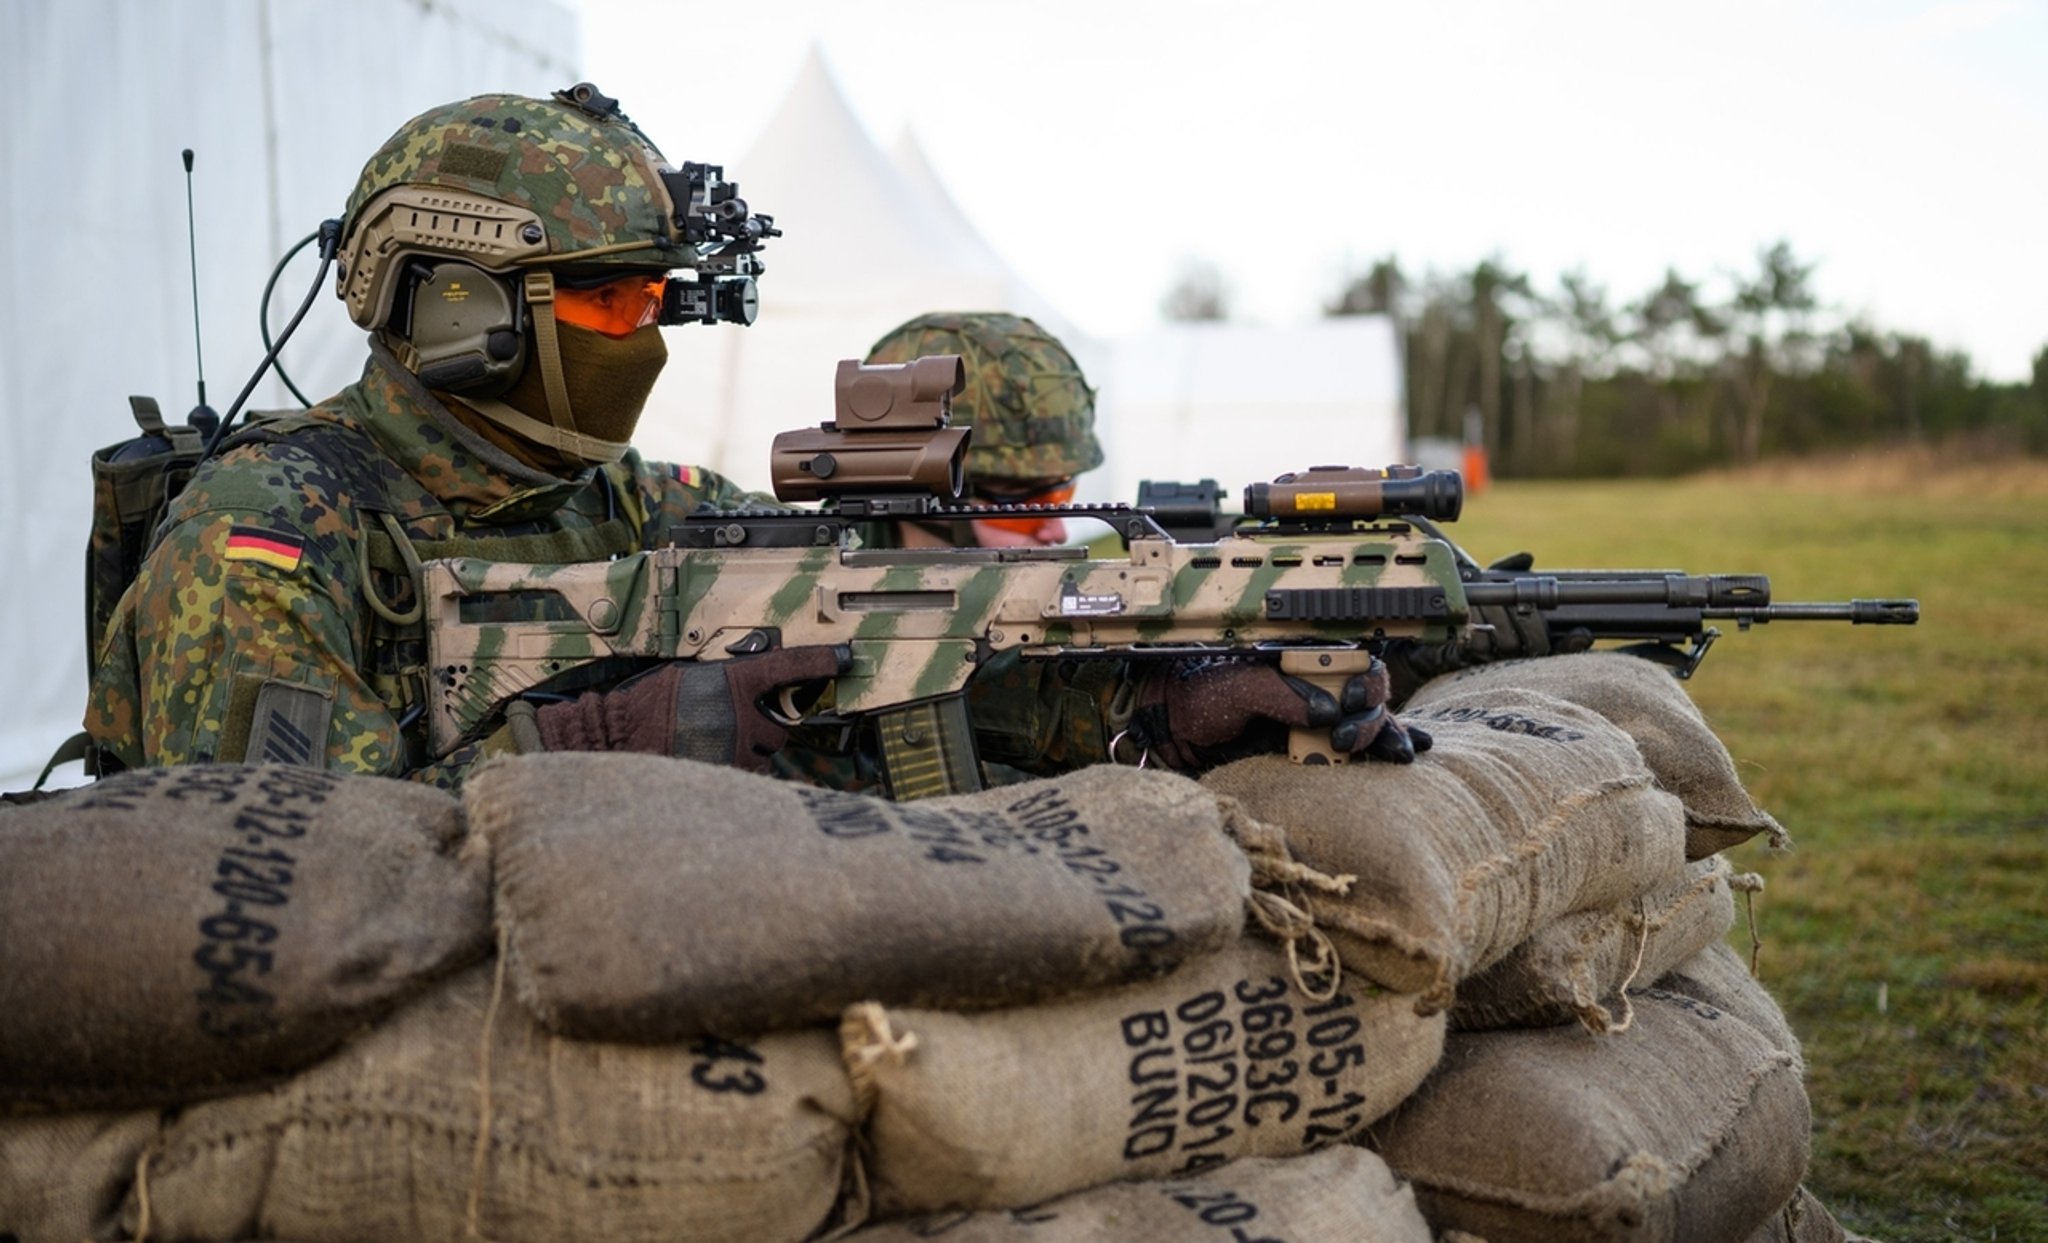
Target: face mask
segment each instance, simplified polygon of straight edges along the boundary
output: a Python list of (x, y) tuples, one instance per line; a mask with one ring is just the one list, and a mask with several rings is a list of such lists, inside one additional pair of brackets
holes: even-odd
[[(599, 440), (623, 443), (630, 440), (651, 390), (667, 359), (666, 345), (658, 327), (643, 327), (620, 339), (568, 324), (557, 324), (563, 377), (575, 425), (571, 430)], [(540, 422), (553, 424), (538, 360), (530, 358), (520, 378), (501, 400)]]

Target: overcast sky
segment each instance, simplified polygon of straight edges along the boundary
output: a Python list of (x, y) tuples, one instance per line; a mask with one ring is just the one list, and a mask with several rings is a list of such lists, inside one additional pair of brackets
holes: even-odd
[(1724, 277), (1781, 236), (1817, 267), (1816, 288), (1834, 309), (1969, 351), (1981, 375), (2017, 380), (2048, 339), (2048, 0), (1641, 3), (1373, 3), (1312, 0), (782, 0), (760, 3), (582, 0), (588, 74), (623, 103), (672, 157), (722, 162), (745, 189), (745, 156), (815, 45), (875, 140), (886, 148), (910, 126), (968, 215), (1029, 283), (1084, 329), (1106, 336), (1150, 323), (1177, 268), (1191, 256), (1219, 265), (1244, 317), (1277, 324), (1313, 316), (1348, 272), (1393, 252), (1412, 275), (1499, 255), (1552, 288), (1558, 273), (1581, 265), (1621, 303), (1648, 290), (1668, 265), (1722, 293)]

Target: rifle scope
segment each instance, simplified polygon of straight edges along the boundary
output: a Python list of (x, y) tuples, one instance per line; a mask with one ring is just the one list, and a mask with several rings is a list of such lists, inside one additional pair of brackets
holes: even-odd
[(1305, 471), (1285, 473), (1269, 483), (1250, 483), (1244, 493), (1245, 512), (1252, 517), (1312, 521), (1354, 520), (1409, 515), (1447, 522), (1457, 520), (1463, 505), (1463, 479), (1454, 471), (1424, 471), (1414, 466), (1391, 466), (1384, 469), (1318, 466)]

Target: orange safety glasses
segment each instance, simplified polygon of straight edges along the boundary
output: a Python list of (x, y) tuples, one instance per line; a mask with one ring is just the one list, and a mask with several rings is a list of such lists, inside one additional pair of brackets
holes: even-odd
[(556, 286), (553, 303), (555, 319), (614, 338), (623, 338), (642, 328), (657, 322), (661, 313), (667, 280), (665, 276), (633, 275), (581, 288)]
[[(975, 499), (970, 504), (993, 504), (1064, 505), (1072, 501), (1076, 490), (1073, 481), (1069, 480), (1027, 492), (1003, 493), (977, 487)], [(975, 519), (997, 528), (1028, 535), (1036, 534), (1044, 523), (1058, 519), (1021, 516), (983, 519)]]

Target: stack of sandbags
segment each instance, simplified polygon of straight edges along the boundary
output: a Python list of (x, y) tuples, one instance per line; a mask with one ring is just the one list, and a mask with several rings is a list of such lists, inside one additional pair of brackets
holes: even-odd
[[(873, 1139), (863, 1112), (911, 1101), (949, 1117), (930, 1092), (1010, 1023), (1093, 1003), (1110, 1024), (1064, 1023), (1066, 1056), (1088, 1062), (1088, 1097), (1113, 1148), (1034, 1186), (1030, 1200), (1071, 1193), (1118, 1177), (1131, 1106), (1113, 1098), (1135, 1054), (1126, 1042), (1157, 1020), (1176, 1049), (1138, 1049), (1149, 1082), (1174, 1077), (1172, 1092), (1216, 1090), (1224, 1075), (1259, 1083), (1186, 1108), (1210, 1132), (1207, 1144), (1133, 1168), (1165, 1174), (1250, 1154), (1298, 1153), (1358, 1128), (1409, 1092), (1439, 1056), (1443, 1026), (1369, 989), (1328, 995), (1311, 1015), (1286, 1000), (1305, 968), (1283, 941), (1246, 942), (1248, 913), (1287, 923), (1287, 903), (1255, 905), (1250, 866), (1215, 799), (1185, 777), (1107, 769), (975, 795), (902, 806), (779, 783), (732, 770), (639, 755), (542, 755), (509, 760), (477, 773), (463, 793), (470, 833), (460, 865), (490, 880), (500, 959), (437, 986), (328, 1057), (272, 1087), (195, 1104), (111, 1157), (62, 1218), (71, 1238), (118, 1228), (168, 1239), (430, 1240), (466, 1234), (509, 1240), (801, 1239), (870, 1214), (867, 1168), (890, 1169), (896, 1142)], [(1012, 1122), (1036, 1147), (1016, 1149), (1018, 1176), (1058, 1160), (1074, 1140), (1012, 1070)], [(876, 1184), (898, 1212), (952, 1207), (946, 1199)], [(864, 1025), (839, 1022), (851, 1003), (870, 1025), (899, 1023), (878, 1059)], [(1310, 1056), (1330, 1062), (1331, 1088), (1289, 1086)], [(1328, 1212), (1391, 1188), (1354, 1176)], [(1149, 1100), (1139, 1111), (1147, 1127), (1178, 1117), (1181, 1104)], [(1042, 1049), (1031, 1078), (1050, 1084), (1070, 1068)], [(1253, 1183), (1231, 1184), (1234, 1208), (1198, 1201), (1215, 1218), (1237, 1216)], [(23, 1238), (66, 1237), (37, 1223)], [(0, 1231), (15, 1223), (0, 1199)]]
[(1533, 692), (1505, 688), (1443, 699), (1431, 709), (1408, 714), (1432, 733), (1435, 745), (1410, 766), (1357, 763), (1312, 769), (1273, 755), (1244, 760), (1209, 773), (1203, 783), (1260, 823), (1242, 834), (1255, 856), (1283, 855), (1325, 873), (1355, 877), (1347, 893), (1307, 892), (1304, 903), (1348, 969), (1393, 990), (1418, 994), (1427, 1009), (1449, 1008), (1460, 983), (1504, 958), (1542, 928), (1567, 915), (1627, 909), (1681, 879), (1685, 856), (1685, 815), (1678, 799), (1660, 789), (1629, 736), (1588, 709)]
[(1309, 922), (1286, 902), (1260, 902), (1230, 817), (1200, 785), (1174, 774), (1106, 767), (971, 795), (901, 805), (774, 782), (724, 768), (629, 756), (531, 756), (480, 772), (464, 791), (474, 835), (495, 861), (496, 916), (513, 993), (541, 1027), (587, 1040), (684, 1041), (706, 1031), (785, 1031), (834, 1020), (858, 1112), (862, 1166), (877, 1216), (1016, 1209), (1121, 1179), (1164, 1177), (1237, 1158), (1298, 1155), (1355, 1133), (1408, 1094), (1439, 1058), (1445, 1022), (1372, 985), (1304, 995), (1305, 953), (1246, 933), (1248, 915), (1304, 936)]
[(0, 1114), (0, 1203), (0, 1233), (73, 1241), (107, 1234), (140, 1156), (159, 1136), (157, 1106), (245, 1090), (315, 1062), (349, 1035), (489, 949), (488, 884), (483, 867), (458, 857), (464, 829), (459, 803), (450, 795), (411, 783), (321, 774), (280, 766), (208, 766), (132, 773), (0, 811)]
[[(1065, 1239), (1440, 1239), (1821, 1240), (1832, 1221), (1803, 1191), (1807, 1125), (1797, 1046), (1777, 1009), (1722, 944), (1744, 883), (1715, 852), (1740, 830), (1780, 832), (1746, 800), (1720, 747), (1669, 675), (1629, 658), (1593, 658), (1535, 689), (1508, 676), (1558, 661), (1497, 667), (1425, 687), (1410, 713), (1437, 741), (1415, 764), (1302, 768), (1276, 758), (1242, 761), (1198, 783), (1160, 772), (1110, 769), (902, 806), (654, 756), (523, 756), (484, 768), (462, 795), (467, 825), (441, 820), (402, 925), (461, 892), (467, 938), (418, 974), (442, 976), (482, 951), (486, 891), (499, 959), (421, 988), (408, 983), (324, 1026), (296, 1017), (304, 1049), (245, 1023), (220, 1059), (145, 1097), (93, 1095), (96, 1084), (163, 1084), (162, 1053), (135, 1072), (132, 1026), (88, 1046), (115, 1074), (80, 1073), (59, 1106), (184, 1102), (172, 1120), (115, 1109), (0, 1121), (0, 1195), (0, 1230), (23, 1238), (397, 1240), (805, 1239), (871, 1222), (860, 1238)], [(277, 881), (223, 872), (247, 942)], [(374, 907), (321, 936), (346, 955), (387, 916)], [(230, 817), (224, 843), (267, 851), (261, 830)]]
[(1599, 654), (1492, 665), (1425, 685), (1403, 714), (1432, 733), (1437, 745), (1407, 769), (1362, 765), (1289, 773), (1276, 759), (1244, 760), (1205, 779), (1263, 825), (1242, 831), (1255, 858), (1279, 853), (1322, 872), (1357, 875), (1349, 894), (1308, 893), (1303, 901), (1352, 971), (1450, 1009), (1446, 1057), (1419, 1092), (1369, 1129), (1369, 1141), (1414, 1188), (1432, 1226), (1504, 1243), (1522, 1239), (1675, 1240), (1736, 1243), (1794, 1221), (1810, 1233), (1825, 1212), (1800, 1200), (1810, 1126), (1797, 1047), (1780, 1013), (1722, 943), (1735, 918), (1734, 893), (1759, 886), (1716, 853), (1759, 832), (1782, 842), (1784, 833), (1743, 791), (1728, 755), (1670, 673), (1630, 655)]

